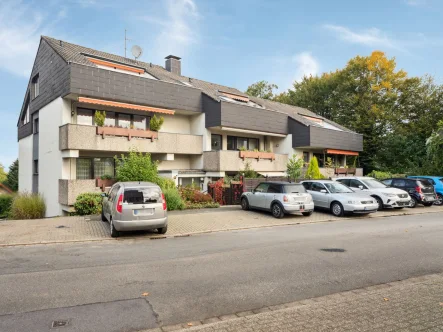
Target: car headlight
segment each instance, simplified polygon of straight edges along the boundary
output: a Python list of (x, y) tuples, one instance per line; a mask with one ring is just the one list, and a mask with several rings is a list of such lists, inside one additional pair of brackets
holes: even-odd
[(397, 195), (396, 194), (388, 193), (383, 193), (384, 196), (389, 197), (397, 197)]
[(348, 201), (348, 204), (358, 204), (361, 202), (357, 201)]

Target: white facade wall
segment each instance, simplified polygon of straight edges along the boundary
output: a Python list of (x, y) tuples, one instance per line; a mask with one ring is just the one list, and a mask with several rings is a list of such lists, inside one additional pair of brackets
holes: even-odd
[(289, 154), (289, 158), (293, 154), (292, 143), (292, 134), (290, 134), (285, 137), (270, 137), (271, 141), (271, 148), (272, 152), (279, 154)]
[(179, 114), (176, 114), (172, 115), (160, 115), (164, 117), (164, 122), (160, 130), (158, 131), (163, 132), (173, 133), (188, 134), (194, 134), (191, 130), (191, 117), (189, 116)]
[(31, 134), (30, 136), (23, 138), (19, 140), (19, 192), (32, 192), (33, 163), (32, 149), (33, 145), (33, 137)]
[(39, 110), (39, 191), (44, 197), (46, 204), (46, 216), (49, 217), (63, 215), (62, 208), (58, 201), (59, 197), (59, 180), (69, 176), (70, 172), (69, 167), (69, 163), (63, 161), (62, 154), (59, 148), (59, 127), (71, 121), (71, 102), (60, 98), (58, 98)]

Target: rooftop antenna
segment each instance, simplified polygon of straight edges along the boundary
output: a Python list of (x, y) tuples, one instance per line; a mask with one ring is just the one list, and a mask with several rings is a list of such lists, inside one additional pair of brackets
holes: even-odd
[(126, 59), (127, 42), (128, 41), (132, 39), (127, 38), (127, 31), (125, 28), (125, 32), (124, 45), (124, 55)]
[(135, 45), (131, 48), (131, 52), (135, 59), (136, 61), (143, 53), (143, 51), (141, 47), (137, 45)]

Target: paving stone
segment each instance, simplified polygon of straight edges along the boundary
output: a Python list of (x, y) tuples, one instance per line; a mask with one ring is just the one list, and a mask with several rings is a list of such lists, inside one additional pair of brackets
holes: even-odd
[[(442, 302), (443, 286), (443, 274), (438, 274), (429, 278), (411, 279), (400, 283), (393, 283), (388, 287), (379, 287), (360, 293), (354, 293), (350, 296), (336, 294), (322, 297), (320, 301), (313, 301), (308, 305), (303, 305), (299, 301), (283, 305), (264, 308), (269, 311), (250, 315), (241, 315), (234, 320), (222, 321), (185, 330), (187, 331), (214, 332), (261, 332), (276, 331), (331, 332), (335, 331), (346, 332), (360, 332), (379, 331), (383, 332), (406, 331), (443, 331), (443, 307), (438, 304)], [(227, 315), (222, 317), (229, 318), (234, 315)], [(383, 297), (389, 298), (389, 301), (384, 301)], [(341, 296), (342, 302), (336, 302)], [(353, 298), (349, 302), (347, 298)]]
[(245, 311), (243, 312), (239, 312), (235, 314), (239, 317), (244, 317), (252, 315), (253, 315), (255, 314), (251, 311)]

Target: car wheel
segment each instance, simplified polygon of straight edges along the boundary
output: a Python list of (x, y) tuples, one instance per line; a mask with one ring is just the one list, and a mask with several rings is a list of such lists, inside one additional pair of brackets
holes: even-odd
[(103, 210), (103, 206), (102, 205), (101, 219), (103, 222), (107, 222), (107, 220), (104, 214)]
[(377, 211), (379, 211), (383, 210), (384, 205), (382, 199), (378, 197), (375, 197), (376, 200), (378, 205)]
[(272, 214), (275, 218), (283, 218), (284, 214), (282, 207), (277, 203), (274, 203), (271, 208)]
[(241, 201), (241, 205), (242, 209), (246, 211), (247, 210), (249, 210), (249, 204), (247, 199), (246, 198), (242, 198)]
[(111, 237), (115, 238), (120, 236), (120, 232), (115, 229), (112, 218), (110, 220), (110, 225)]
[(160, 228), (158, 228), (158, 233), (161, 234), (166, 234), (167, 230), (167, 226)]
[(409, 207), (412, 208), (416, 208), (418, 204), (418, 200), (416, 198), (412, 197), (411, 198)]
[(429, 202), (427, 203), (423, 203), (423, 204), (425, 207), (429, 207), (433, 205), (433, 202)]
[(333, 202), (331, 206), (331, 211), (334, 216), (341, 217), (344, 215), (344, 210), (342, 204), (338, 202)]
[(310, 212), (302, 212), (302, 215), (305, 216), (311, 216), (313, 213), (313, 211), (308, 211)]
[(443, 205), (443, 195), (441, 194), (437, 194), (437, 199), (434, 203), (434, 205), (440, 206)]

